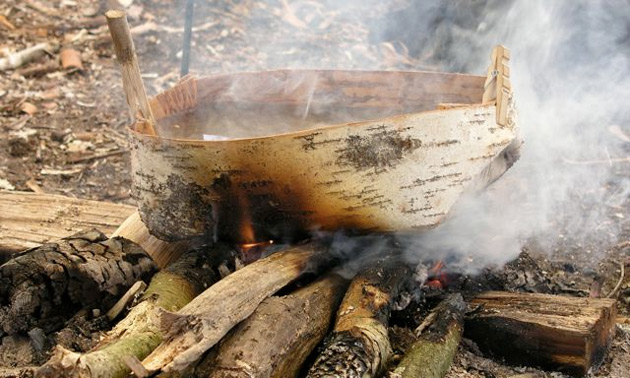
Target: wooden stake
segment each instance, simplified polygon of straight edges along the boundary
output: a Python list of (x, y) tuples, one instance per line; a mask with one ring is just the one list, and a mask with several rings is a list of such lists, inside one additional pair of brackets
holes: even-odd
[(112, 39), (117, 59), (121, 66), (123, 85), (128, 105), (136, 119), (139, 115), (145, 122), (136, 124), (144, 124), (144, 130), (136, 130), (142, 133), (150, 135), (157, 135), (155, 128), (156, 123), (150, 107), (149, 103), (143, 83), (134, 46), (125, 12), (120, 10), (110, 10), (105, 14)]

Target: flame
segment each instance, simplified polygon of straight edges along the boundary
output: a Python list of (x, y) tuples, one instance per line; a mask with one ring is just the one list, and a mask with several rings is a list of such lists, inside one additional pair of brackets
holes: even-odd
[(270, 245), (273, 244), (273, 240), (267, 240), (269, 241), (265, 241), (250, 243), (245, 243), (238, 245), (241, 250), (241, 251), (246, 252), (250, 250), (251, 249), (258, 247), (265, 247)]

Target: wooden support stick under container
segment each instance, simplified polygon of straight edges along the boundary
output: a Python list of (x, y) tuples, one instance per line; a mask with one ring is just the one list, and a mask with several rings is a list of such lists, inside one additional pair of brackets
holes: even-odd
[(110, 10), (105, 14), (112, 39), (115, 52), (122, 71), (123, 86), (126, 96), (128, 105), (136, 119), (139, 115), (147, 122), (135, 124), (143, 124), (145, 129), (136, 131), (150, 135), (157, 135), (155, 128), (155, 122), (141, 77), (138, 61), (125, 12), (120, 10)]

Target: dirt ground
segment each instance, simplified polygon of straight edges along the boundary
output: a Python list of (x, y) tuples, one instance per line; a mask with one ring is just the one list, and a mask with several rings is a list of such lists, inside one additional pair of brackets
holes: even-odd
[[(130, 194), (129, 155), (125, 127), (132, 122), (124, 98), (120, 73), (113, 57), (113, 51), (102, 12), (113, 5), (111, 1), (61, 0), (4, 0), (0, 5), (0, 58), (41, 42), (52, 44), (42, 57), (14, 69), (0, 71), (0, 189), (45, 192), (75, 197), (133, 204)], [(387, 10), (377, 0), (361, 5), (362, 18), (354, 17), (354, 1), (340, 12), (329, 11), (325, 2), (300, 1), (289, 7), (287, 1), (242, 1), (218, 0), (211, 2), (197, 1), (191, 60), (191, 73), (199, 74), (292, 67), (303, 67), (395, 69), (439, 69), (439, 50), (431, 54), (412, 45), (387, 41), (388, 31), (374, 37), (371, 28), (403, 13), (410, 1), (401, 0)], [(621, 277), (620, 265), (630, 262), (630, 245), (616, 239), (605, 244), (577, 245), (560, 235), (552, 249), (538, 247), (534, 241), (526, 247), (527, 256), (535, 262), (535, 267), (520, 270), (534, 272), (518, 286), (519, 275), (515, 272), (514, 285), (505, 289), (587, 296), (601, 284), (601, 296), (611, 292)], [(126, 8), (148, 94), (153, 95), (171, 86), (179, 79), (185, 0), (135, 0)], [(523, 367), (511, 367), (482, 354), (469, 342), (463, 342), (448, 377), (562, 377), (562, 374)], [(600, 370), (593, 377), (630, 377), (630, 325), (620, 324), (608, 357)], [(617, 290), (620, 316), (630, 315), (630, 274), (626, 274)], [(630, 213), (625, 200), (623, 207), (609, 209), (611, 218), (630, 239)], [(59, 61), (62, 50), (75, 50), (81, 57), (82, 67), (61, 67)], [(617, 170), (620, 177), (626, 177), (630, 169), (622, 167)], [(588, 198), (580, 198), (588, 212)], [(604, 190), (615, 191), (615, 181)], [(459, 66), (447, 65), (448, 70), (457, 70)]]

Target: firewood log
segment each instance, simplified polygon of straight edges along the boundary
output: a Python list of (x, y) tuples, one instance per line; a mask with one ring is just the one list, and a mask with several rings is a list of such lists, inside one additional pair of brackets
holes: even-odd
[[(177, 311), (205, 289), (221, 278), (220, 270), (228, 272), (235, 269), (234, 263), (236, 255), (235, 251), (222, 245), (210, 248), (201, 248), (187, 252), (174, 263), (154, 276), (139, 302), (122, 321), (117, 324), (93, 350), (84, 354), (75, 353), (60, 346), (56, 347), (52, 357), (38, 372), (38, 377), (127, 377), (131, 371), (123, 359), (127, 356), (134, 356), (141, 359), (147, 356), (163, 340), (157, 317), (160, 310)], [(220, 269), (220, 265), (225, 265), (226, 269)]]
[(152, 235), (140, 217), (138, 211), (134, 211), (112, 234), (112, 236), (121, 236), (138, 244), (150, 255), (161, 269), (168, 266), (175, 261), (186, 251), (191, 249), (196, 244), (190, 240), (184, 240), (176, 242), (167, 242), (159, 239)]
[(286, 296), (266, 298), (253, 314), (231, 331), (221, 343), (216, 353), (210, 358), (206, 358), (195, 370), (195, 377), (221, 378), (272, 377), (282, 378), (297, 377), (303, 363), (315, 347), (322, 341), (329, 329), (348, 282), (336, 274), (329, 274), (323, 278)]
[(230, 329), (251, 315), (262, 301), (306, 272), (313, 272), (330, 261), (326, 255), (314, 245), (305, 245), (292, 248), (272, 255), (257, 261), (243, 268), (212, 286), (176, 313), (163, 312), (161, 319), (162, 326), (167, 332), (165, 339), (141, 364), (151, 373), (177, 371), (181, 371), (201, 358), (204, 353), (224, 337)]
[(418, 328), (416, 332), (419, 336), (418, 340), (412, 344), (400, 363), (388, 377), (393, 378), (411, 378), (415, 377), (430, 378), (441, 378), (445, 376), (449, 369), (459, 345), (463, 328), (463, 321), (466, 304), (460, 294), (453, 294), (448, 297), (435, 308)]
[(411, 274), (410, 268), (394, 256), (388, 256), (377, 261), (361, 271), (353, 280), (343, 300), (338, 312), (332, 337), (326, 342), (325, 349), (319, 355), (308, 373), (308, 377), (314, 378), (336, 376), (359, 377), (370, 377), (377, 376), (384, 368), (392, 352), (388, 336), (387, 325), (392, 303), (400, 289)]
[(54, 243), (49, 243), (23, 252), (0, 267), (0, 325), (5, 333), (12, 334), (37, 327), (41, 328), (47, 333), (59, 328), (78, 310), (85, 307), (95, 309), (106, 310), (113, 305), (122, 294), (138, 280), (148, 281), (157, 268), (154, 262), (138, 245), (123, 238), (114, 238), (108, 239), (103, 233), (93, 230), (77, 234)]
[(465, 336), (475, 341), (483, 352), (504, 358), (508, 362), (520, 365), (534, 365), (558, 370), (573, 375), (583, 375), (600, 365), (605, 356), (608, 345), (614, 334), (616, 313), (615, 300), (556, 296), (544, 294), (495, 292), (487, 292), (476, 297), (469, 305), (470, 314), (465, 320)]

